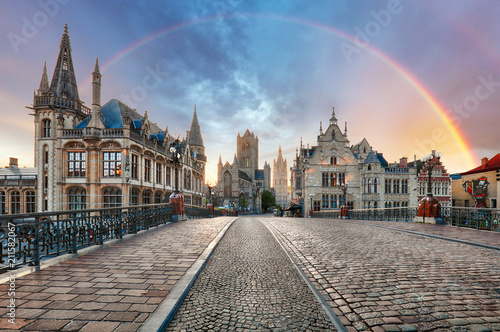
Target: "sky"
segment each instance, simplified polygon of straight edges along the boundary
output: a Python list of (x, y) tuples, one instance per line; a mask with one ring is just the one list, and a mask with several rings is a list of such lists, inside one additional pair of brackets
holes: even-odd
[(64, 27), (68, 23), (73, 59), (81, 99), (89, 106), (91, 101), (90, 76), (98, 57), (102, 76), (102, 104), (115, 97), (143, 114), (147, 109), (149, 119), (170, 132), (182, 135), (189, 129), (195, 103), (208, 159), (206, 179), (215, 181), (218, 160), (232, 162), (236, 148), (236, 136), (248, 129), (258, 136), (260, 167), (276, 158), (279, 144), (290, 167), (302, 139), (304, 145), (315, 145), (321, 122), (325, 131), (334, 108), (342, 131), (347, 121), (347, 136), (352, 146), (364, 138), (391, 163), (404, 157), (421, 159), (435, 149), (443, 154), (442, 160), (449, 173), (464, 172), (478, 165), (482, 157), (490, 158), (499, 153), (500, 129), (500, 1), (492, 0), (381, 1), (279, 0), (150, 1), (54, 0), (26, 1), (0, 1), (0, 143), (0, 166), (8, 165), (9, 157), (17, 157), (21, 166), (33, 166), (34, 130), (33, 119), (27, 106), (33, 104), (33, 91), (38, 88), (45, 60), (51, 80)]

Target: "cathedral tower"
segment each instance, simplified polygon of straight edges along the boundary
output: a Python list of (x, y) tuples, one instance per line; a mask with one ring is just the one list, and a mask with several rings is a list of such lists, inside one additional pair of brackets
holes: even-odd
[(278, 151), (278, 157), (273, 162), (273, 188), (275, 189), (276, 199), (276, 203), (283, 207), (287, 207), (289, 201), (288, 196), (288, 182), (287, 161), (283, 158), (281, 145), (280, 143)]
[(247, 129), (242, 137), (238, 133), (237, 140), (237, 161), (240, 168), (242, 170), (252, 179), (255, 179), (255, 170), (257, 170), (259, 166), (258, 163), (258, 137), (257, 137)]

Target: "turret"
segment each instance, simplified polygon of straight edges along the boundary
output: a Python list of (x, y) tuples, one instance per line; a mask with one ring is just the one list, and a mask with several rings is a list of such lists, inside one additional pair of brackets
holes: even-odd
[(104, 128), (104, 124), (102, 123), (101, 116), (101, 80), (101, 76), (99, 68), (98, 60), (97, 58), (94, 70), (92, 74), (92, 99), (91, 118), (87, 126), (89, 128), (100, 128), (100, 129)]
[(42, 76), (37, 94), (40, 96), (46, 94), (49, 90), (48, 74), (47, 73), (46, 62), (45, 60), (44, 65)]

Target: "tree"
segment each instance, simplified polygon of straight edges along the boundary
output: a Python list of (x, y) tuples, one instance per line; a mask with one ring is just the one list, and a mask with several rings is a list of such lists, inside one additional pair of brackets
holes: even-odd
[(273, 196), (271, 192), (266, 190), (266, 191), (263, 192), (262, 197), (262, 207), (263, 211), (266, 211), (270, 208), (268, 207), (274, 206), (276, 202), (276, 198)]
[(242, 210), (246, 209), (248, 206), (246, 199), (246, 198), (243, 194), (241, 197), (240, 195), (239, 204), (239, 208)]

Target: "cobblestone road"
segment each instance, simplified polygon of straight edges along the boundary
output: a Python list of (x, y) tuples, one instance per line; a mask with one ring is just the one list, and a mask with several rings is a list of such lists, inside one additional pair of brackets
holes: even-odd
[(229, 229), (195, 283), (166, 331), (219, 331), (245, 331), (249, 330), (272, 331), (335, 331), (333, 326), (308, 287), (273, 236), (257, 218), (240, 218)]
[[(500, 331), (500, 251), (489, 249), (376, 227), (353, 221), (282, 218), (260, 219), (277, 232), (313, 283), (317, 287), (348, 330), (395, 331)], [(417, 224), (413, 227), (424, 233), (427, 225)]]

